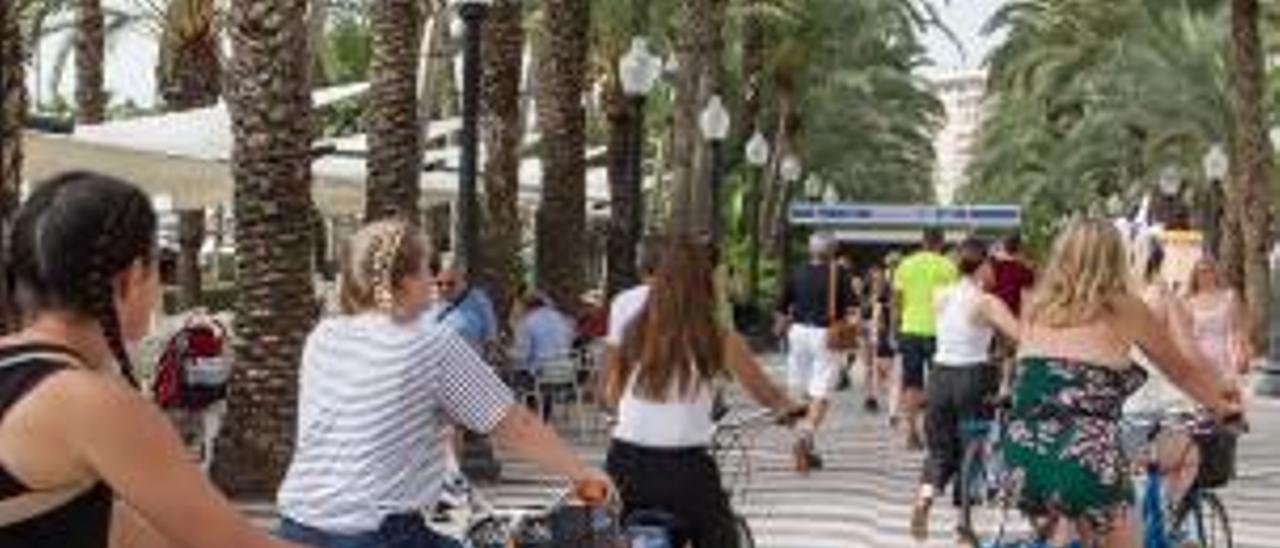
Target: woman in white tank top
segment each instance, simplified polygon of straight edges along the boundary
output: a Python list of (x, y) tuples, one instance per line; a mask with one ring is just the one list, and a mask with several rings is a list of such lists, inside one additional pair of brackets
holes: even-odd
[(672, 545), (699, 548), (735, 548), (737, 541), (732, 512), (715, 462), (708, 451), (714, 428), (712, 417), (712, 386), (718, 381), (736, 378), (751, 396), (762, 404), (784, 413), (795, 408), (788, 396), (768, 379), (741, 338), (716, 320), (711, 261), (708, 245), (687, 237), (672, 242), (666, 250), (646, 296), (618, 317), (623, 335), (618, 349), (610, 353), (605, 378), (605, 398), (618, 409), (618, 421), (608, 453), (606, 469), (617, 484), (624, 506), (624, 518), (637, 511), (659, 511), (675, 518), (677, 525)]
[(993, 281), (986, 245), (975, 239), (968, 239), (959, 246), (957, 265), (961, 278), (955, 283), (940, 290), (934, 299), (937, 312), (937, 348), (927, 384), (927, 407), (925, 420), (927, 456), (920, 480), (920, 488), (911, 519), (911, 532), (921, 542), (927, 537), (928, 514), (935, 494), (942, 492), (960, 467), (963, 448), (960, 424), (983, 414), (985, 400), (997, 393), (1002, 378), (999, 367), (993, 363), (990, 354), (993, 338), (997, 329), (1015, 341), (1018, 337), (1018, 322), (1002, 300), (986, 291)]

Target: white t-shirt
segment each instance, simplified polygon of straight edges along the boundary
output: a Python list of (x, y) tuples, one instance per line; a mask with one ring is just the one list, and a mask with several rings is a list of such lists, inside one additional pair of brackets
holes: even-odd
[[(711, 417), (713, 399), (710, 383), (701, 383), (690, 397), (680, 397), (674, 386), (665, 401), (653, 401), (639, 397), (634, 392), (635, 376), (633, 373), (619, 403), (618, 423), (613, 432), (613, 438), (640, 446), (667, 448), (704, 447), (710, 444), (714, 430), (714, 424)], [(611, 305), (606, 343), (615, 348), (621, 345), (627, 327), (643, 310), (649, 296), (649, 286), (642, 285), (618, 294)]]

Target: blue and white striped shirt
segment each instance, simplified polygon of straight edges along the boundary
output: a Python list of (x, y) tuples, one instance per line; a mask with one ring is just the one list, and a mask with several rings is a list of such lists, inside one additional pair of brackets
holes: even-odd
[(387, 515), (433, 508), (439, 496), (445, 473), (445, 455), (450, 449), (450, 423), (486, 434), (497, 426), (515, 400), (507, 387), (465, 341), (450, 329), (419, 322), (397, 324), (385, 315), (336, 316), (322, 321), (309, 336), (302, 355), (295, 453), (276, 500), (281, 514), (301, 523), (328, 531), (352, 533), (375, 530)]

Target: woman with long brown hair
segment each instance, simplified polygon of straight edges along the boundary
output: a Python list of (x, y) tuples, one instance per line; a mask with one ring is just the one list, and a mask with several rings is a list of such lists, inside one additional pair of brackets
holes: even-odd
[(605, 398), (618, 412), (618, 421), (608, 453), (606, 468), (617, 484), (626, 515), (638, 510), (659, 511), (672, 515), (679, 525), (673, 544), (680, 547), (691, 541), (693, 548), (734, 548), (737, 544), (732, 512), (721, 484), (718, 469), (708, 450), (714, 428), (712, 413), (714, 383), (736, 378), (758, 402), (782, 412), (794, 409), (791, 400), (767, 378), (741, 337), (717, 320), (710, 247), (692, 237), (680, 237), (669, 243), (643, 305), (620, 319), (623, 334), (619, 352), (611, 354), (606, 375)]

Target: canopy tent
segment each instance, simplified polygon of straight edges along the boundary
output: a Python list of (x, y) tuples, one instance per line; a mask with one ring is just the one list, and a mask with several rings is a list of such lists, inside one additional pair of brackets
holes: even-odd
[[(234, 184), (229, 167), (233, 142), (229, 114), (224, 102), (211, 107), (77, 127), (70, 136), (31, 132), (25, 134), (24, 174), (34, 181), (68, 170), (90, 169), (134, 182), (154, 196), (169, 196), (175, 209), (196, 209), (231, 203)], [(313, 197), (318, 208), (327, 215), (360, 214), (363, 210), (367, 147), (365, 135), (323, 140), (320, 145), (333, 145), (340, 153), (319, 158), (313, 164)], [(424, 203), (447, 201), (455, 197), (460, 150), (456, 147), (427, 150), (424, 164), (438, 167), (422, 172), (421, 183)], [(543, 169), (539, 160), (530, 158), (521, 161), (519, 199), (528, 205), (539, 199)], [(369, 85), (361, 83), (317, 91), (312, 99), (319, 108), (364, 93)], [(608, 202), (608, 182), (605, 168), (590, 168), (587, 175), (588, 203)], [(459, 130), (462, 123), (456, 118), (437, 121), (429, 125), (429, 139), (446, 136)]]

